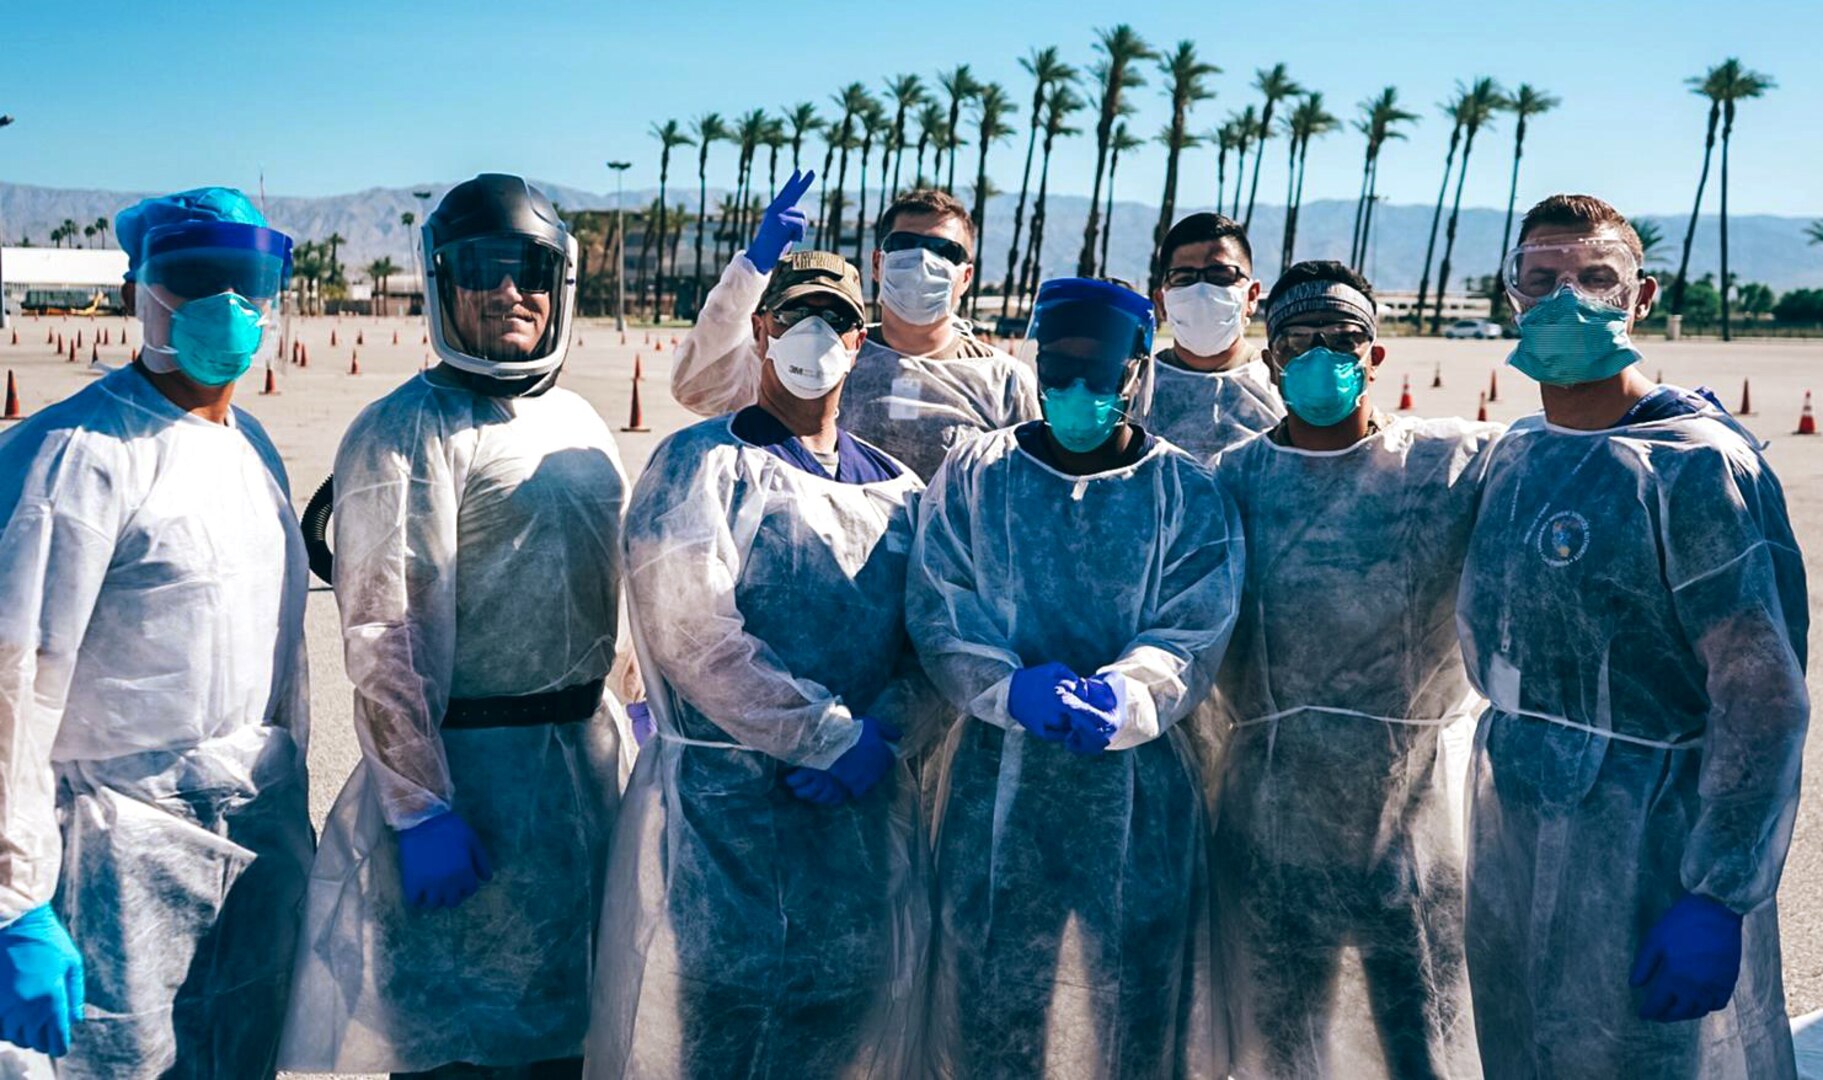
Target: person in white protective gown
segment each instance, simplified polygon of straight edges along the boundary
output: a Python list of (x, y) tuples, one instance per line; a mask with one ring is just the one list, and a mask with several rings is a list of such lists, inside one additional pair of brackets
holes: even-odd
[(782, 257), (751, 326), (766, 351), (759, 404), (685, 429), (662, 442), (633, 492), (625, 540), (630, 617), (657, 733), (642, 750), (626, 793), (610, 871), (587, 1060), (589, 1077), (903, 1077), (913, 1075), (928, 938), (928, 881), (916, 787), (904, 759), (931, 737), (939, 703), (905, 636), (903, 598), (914, 502), (923, 485), (903, 464), (835, 426), (844, 383), (864, 328), (858, 273), (834, 253), (801, 251)]
[(1657, 283), (1642, 273), (1639, 237), (1612, 206), (1588, 196), (1553, 196), (1528, 212), (1504, 273), (1522, 334), (1509, 362), (1540, 384), (1544, 410), (1514, 424), (1491, 459), (1459, 599), (1459, 627), (1470, 676), (1491, 705), (1481, 718), (1472, 765), (1466, 941), (1482, 1061), (1489, 1077), (1779, 1078), (1796, 1075), (1782, 985), (1776, 891), (1793, 830), (1809, 704), (1804, 683), (1809, 620), (1804, 569), (1780, 486), (1754, 437), (1707, 397), (1645, 379), (1628, 331), (1651, 310)]
[(259, 423), (231, 403), (237, 377), (277, 350), (277, 297), (289, 278), (291, 239), (270, 229), (241, 192), (216, 187), (145, 200), (116, 216), (116, 234), (130, 255), (125, 298), (144, 326), (140, 357), (0, 435), (0, 808), (0, 1032), (12, 1045), (0, 1058), (4, 1077), (271, 1078), (311, 849), (305, 766), (309, 702), (302, 626), (308, 574), (281, 458)]
[(394, 1076), (574, 1076), (580, 1074), (594, 936), (617, 797), (618, 736), (602, 698), (615, 650), (624, 474), (608, 427), (582, 397), (555, 385), (570, 335), (576, 246), (545, 196), (517, 176), (485, 173), (450, 190), (423, 226), (430, 333), (441, 362), (363, 410), (342, 440), (334, 472), (334, 578), (362, 758), (332, 808), (312, 873), (283, 1062), (288, 1069), (393, 1072)]
[(1257, 347), (1244, 335), (1260, 301), (1261, 283), (1253, 277), (1251, 245), (1242, 226), (1221, 214), (1202, 212), (1184, 217), (1167, 232), (1158, 254), (1160, 282), (1153, 294), (1155, 309), (1172, 328), (1173, 344), (1156, 355), (1150, 405), (1145, 418), (1147, 430), (1206, 461), (1281, 422), (1287, 410)]
[(928, 1069), (942, 1077), (1219, 1076), (1225, 1068), (1226, 1043), (1213, 972), (1203, 775), (1180, 722), (1206, 697), (1234, 622), (1245, 560), (1233, 506), (1205, 465), (1125, 419), (1151, 360), (1153, 312), (1147, 299), (1110, 282), (1066, 278), (1040, 287), (1033, 331), (1046, 420), (980, 437), (952, 452), (924, 497), (907, 592), (907, 625), (931, 676), (953, 708), (966, 713), (936, 753), (937, 942), (927, 1040)]
[[(968, 209), (944, 191), (922, 189), (903, 194), (890, 205), (877, 223), (873, 267), (881, 302), (881, 323), (871, 327), (845, 385), (843, 427), (910, 466), (927, 481), (952, 447), (980, 433), (1038, 418), (1036, 390), (1029, 366), (977, 339), (954, 311), (973, 281), (976, 237)], [(768, 208), (751, 243), (729, 263), (673, 358), (672, 391), (678, 402), (699, 415), (713, 416), (755, 403), (763, 359), (748, 326), (773, 265), (788, 243), (802, 240), (805, 215), (794, 207), (815, 176), (795, 174)]]
[(1449, 775), (1443, 730), (1466, 717), (1470, 691), (1455, 633), (1456, 594), (1495, 424), (1387, 416), (1373, 407), (1368, 391), (1384, 355), (1371, 286), (1340, 262), (1305, 262), (1280, 275), (1269, 300), (1270, 362), (1291, 413), (1282, 425), (1223, 454), (1216, 473), (1237, 503), (1249, 559), (1241, 612), (1212, 701), (1221, 761), (1212, 862), (1237, 1078), (1473, 1077), (1479, 1073), (1464, 953), (1462, 829)]

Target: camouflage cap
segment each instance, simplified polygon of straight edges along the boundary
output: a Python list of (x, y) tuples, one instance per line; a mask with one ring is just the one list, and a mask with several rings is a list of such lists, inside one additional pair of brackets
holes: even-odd
[(864, 320), (866, 316), (859, 271), (839, 254), (822, 251), (795, 251), (781, 257), (772, 272), (760, 303), (761, 309), (772, 311), (795, 300), (812, 295), (830, 296), (852, 310), (856, 317)]

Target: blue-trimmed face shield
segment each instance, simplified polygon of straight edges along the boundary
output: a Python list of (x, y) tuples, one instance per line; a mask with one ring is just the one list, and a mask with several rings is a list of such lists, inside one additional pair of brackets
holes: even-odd
[(151, 371), (180, 371), (202, 385), (220, 387), (238, 378), (258, 359), (269, 359), (281, 335), (275, 331), (281, 314), (281, 297), (291, 274), (291, 238), (275, 230), (241, 222), (191, 221), (154, 227), (142, 240), (136, 275), (138, 290), (136, 305), (146, 336), (140, 359)]
[(1036, 346), (1036, 365), (1044, 416), (1053, 436), (1066, 450), (1085, 454), (1106, 442), (1126, 419), (1143, 419), (1148, 394), (1151, 353), (1156, 324), (1152, 305), (1145, 297), (1113, 283), (1076, 277), (1047, 282), (1039, 289), (1029, 336)]

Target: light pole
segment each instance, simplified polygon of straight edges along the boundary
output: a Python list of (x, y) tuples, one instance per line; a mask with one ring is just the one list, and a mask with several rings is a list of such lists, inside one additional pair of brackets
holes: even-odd
[(415, 256), (420, 275), (420, 312), (427, 310), (428, 278), (426, 263), (427, 253), (422, 250), (421, 231), (428, 218), (428, 204), (433, 192), (429, 190), (415, 190), (411, 193), (420, 206), (417, 222), (420, 232), (418, 236), (408, 238)]
[(625, 288), (624, 225), (622, 187), (624, 173), (633, 163), (625, 161), (608, 161), (607, 167), (614, 171), (616, 180), (616, 223), (615, 234), (616, 262), (615, 266), (616, 280), (616, 303), (615, 308), (616, 330), (622, 333), (626, 331), (625, 308)]
[[(5, 298), (5, 277), (3, 267), (3, 251), (0, 251), (0, 331), (8, 328), (10, 324)], [(10, 115), (0, 115), (0, 129), (15, 123), (15, 118)], [(0, 230), (0, 249), (4, 248), (4, 233)]]

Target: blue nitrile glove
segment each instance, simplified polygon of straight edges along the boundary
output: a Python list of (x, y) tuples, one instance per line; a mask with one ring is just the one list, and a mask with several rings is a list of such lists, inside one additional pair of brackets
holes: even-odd
[(637, 747), (643, 747), (655, 732), (655, 722), (650, 711), (649, 704), (645, 701), (637, 701), (627, 706), (630, 730)]
[(1048, 741), (1060, 741), (1070, 733), (1070, 718), (1062, 695), (1074, 688), (1079, 681), (1078, 676), (1062, 663), (1051, 662), (1021, 669), (1012, 676), (1008, 694), (1008, 711), (1012, 718), (1038, 738)]
[(83, 963), (66, 930), (47, 905), (31, 909), (0, 930), (0, 1038), (20, 1047), (58, 1058), (69, 1051), (72, 1024), (83, 1019), (84, 995)]
[(411, 906), (422, 909), (456, 908), (494, 875), (490, 861), (479, 839), (466, 822), (454, 813), (447, 811), (398, 833), (401, 873), (405, 900)]
[(864, 798), (891, 769), (897, 758), (893, 746), (903, 734), (895, 727), (870, 717), (861, 717), (862, 734), (858, 742), (842, 755), (826, 770), (797, 767), (786, 774), (786, 783), (798, 797), (818, 805), (832, 806), (848, 800)]
[(1125, 706), (1124, 696), (1114, 684), (1123, 677), (1116, 674), (1081, 679), (1073, 690), (1065, 692), (1062, 697), (1070, 721), (1070, 730), (1065, 740), (1066, 749), (1078, 754), (1093, 755), (1103, 752), (1117, 733), (1124, 718)]
[(746, 249), (747, 258), (761, 273), (770, 273), (789, 245), (804, 240), (808, 224), (805, 213), (797, 209), (796, 204), (809, 189), (815, 178), (814, 171), (803, 173), (794, 170), (793, 174), (767, 207), (756, 232)]
[(1727, 1006), (1739, 975), (1742, 947), (1742, 916), (1716, 900), (1690, 893), (1679, 900), (1645, 935), (1630, 976), (1630, 985), (1641, 990), (1639, 1016), (1648, 1021), (1673, 1022), (1695, 1019)]

